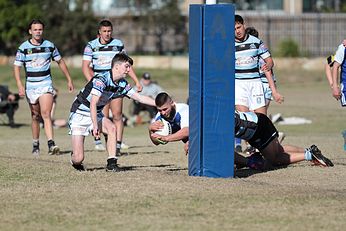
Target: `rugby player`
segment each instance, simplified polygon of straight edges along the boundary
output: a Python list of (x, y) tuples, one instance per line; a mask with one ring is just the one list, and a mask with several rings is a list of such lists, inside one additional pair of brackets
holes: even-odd
[(235, 137), (237, 137), (248, 141), (251, 146), (258, 149), (261, 154), (265, 159), (265, 163), (260, 161), (252, 163), (254, 168), (265, 170), (273, 167), (287, 165), (306, 160), (311, 161), (315, 164), (326, 167), (330, 167), (334, 166), (332, 162), (328, 158), (323, 155), (316, 145), (312, 145), (306, 149), (290, 145), (281, 145), (278, 139), (278, 132), (268, 117), (264, 114), (252, 112), (241, 112), (235, 111)]
[[(99, 22), (98, 33), (98, 38), (95, 39), (88, 42), (84, 50), (83, 56), (82, 69), (84, 75), (88, 82), (92, 78), (94, 74), (110, 71), (111, 67), (112, 58), (119, 52), (125, 52), (124, 43), (120, 40), (112, 37), (113, 28), (112, 23), (108, 20), (103, 20)], [(116, 126), (117, 132), (117, 142), (116, 146), (117, 154), (120, 155), (120, 150), (122, 143), (124, 125), (123, 120), (122, 114), (123, 98), (119, 97), (111, 101), (110, 106), (112, 113), (113, 117), (113, 121)], [(136, 86), (137, 91), (140, 92), (142, 87), (134, 71), (132, 65), (128, 74), (134, 82)], [(95, 149), (100, 150), (104, 149), (100, 139), (95, 137)], [(104, 110), (105, 117), (109, 115), (109, 106), (107, 105)]]
[[(33, 142), (32, 154), (36, 156), (40, 154), (39, 138), (40, 132), (40, 116), (43, 120), (45, 133), (48, 141), (48, 154), (50, 155), (59, 154), (60, 150), (58, 146), (55, 144), (51, 114), (53, 102), (54, 89), (52, 83), (52, 78), (50, 69), (51, 61), (52, 60), (56, 61), (67, 80), (69, 93), (75, 89), (67, 67), (56, 46), (51, 42), (43, 38), (44, 25), (42, 21), (35, 19), (30, 22), (28, 31), (31, 36), (31, 38), (20, 45), (17, 51), (14, 66), (14, 74), (20, 96), (26, 96), (31, 112), (31, 123)], [(25, 88), (20, 77), (20, 69), (24, 65), (26, 76)]]
[[(149, 136), (152, 142), (156, 145), (169, 142), (178, 141), (182, 141), (186, 144), (189, 138), (189, 107), (187, 104), (174, 102), (170, 96), (165, 92), (161, 92), (156, 96), (155, 100), (155, 104), (158, 111), (154, 119), (155, 121), (149, 125)], [(155, 133), (157, 131), (161, 129), (163, 125), (160, 121), (161, 119), (165, 120), (171, 124), (172, 130), (172, 134), (165, 136), (159, 135)]]
[(154, 106), (155, 104), (154, 100), (149, 97), (140, 95), (139, 93), (134, 91), (128, 82), (124, 79), (129, 72), (134, 61), (124, 53), (117, 53), (112, 59), (110, 71), (95, 74), (77, 96), (72, 105), (69, 120), (70, 135), (72, 135), (72, 146), (73, 152), (71, 156), (71, 163), (74, 168), (80, 171), (86, 170), (85, 169), (82, 163), (84, 159), (84, 144), (85, 136), (88, 136), (91, 132), (94, 137), (99, 138), (101, 132), (102, 132), (108, 135), (107, 148), (108, 156), (106, 168), (107, 171), (117, 171), (122, 170), (118, 167), (116, 153), (116, 137), (117, 131), (112, 121), (103, 115), (102, 110), (107, 103), (112, 100), (120, 97), (127, 96), (142, 103)]

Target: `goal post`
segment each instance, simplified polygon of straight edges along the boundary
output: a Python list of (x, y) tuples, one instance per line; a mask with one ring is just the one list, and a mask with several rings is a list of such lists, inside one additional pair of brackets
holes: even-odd
[(188, 171), (190, 176), (223, 177), (234, 177), (234, 67), (235, 63), (234, 40), (234, 4), (224, 4), (204, 5), (200, 5), (190, 5), (189, 14), (189, 123), (189, 142)]

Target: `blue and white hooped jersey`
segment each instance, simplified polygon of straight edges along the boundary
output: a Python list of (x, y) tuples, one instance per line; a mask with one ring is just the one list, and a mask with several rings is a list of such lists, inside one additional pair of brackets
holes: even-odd
[(102, 72), (107, 71), (111, 69), (111, 62), (114, 56), (120, 52), (126, 51), (124, 49), (124, 45), (122, 41), (117, 39), (112, 39), (109, 43), (105, 44), (101, 44), (99, 38), (89, 41), (84, 50), (83, 56), (83, 60), (87, 60), (90, 61), (94, 72)]
[[(169, 120), (165, 118), (164, 119), (158, 111), (157, 115), (155, 117), (155, 121), (163, 119), (170, 123), (170, 124), (172, 128), (172, 133), (175, 133), (181, 129), (185, 127), (189, 127), (189, 107), (187, 104), (181, 103), (175, 103), (175, 107), (176, 111), (174, 116), (172, 120)], [(185, 142), (188, 140), (184, 141)]]
[(343, 44), (340, 44), (335, 54), (334, 61), (335, 62), (339, 63), (341, 66), (340, 78), (340, 82), (346, 85), (346, 50)]
[(58, 50), (52, 42), (45, 40), (39, 45), (33, 45), (29, 39), (20, 45), (17, 51), (15, 60), (14, 65), (19, 66), (24, 66), (26, 74), (26, 90), (34, 89), (38, 87), (42, 87), (51, 86), (52, 84), (51, 74), (50, 70), (51, 60), (58, 61), (62, 58)]
[(235, 137), (240, 138), (246, 140), (250, 140), (254, 135), (257, 129), (258, 118), (255, 112), (240, 112), (235, 110)]
[(265, 59), (271, 56), (268, 49), (261, 40), (251, 35), (247, 35), (248, 37), (244, 41), (240, 42), (235, 41), (235, 79), (251, 79), (260, 78), (259, 67), (259, 58)]
[[(259, 67), (260, 75), (262, 83), (268, 83), (268, 79), (266, 78), (265, 74), (261, 69), (261, 68), (265, 63), (265, 62), (261, 57), (259, 60)], [(276, 78), (274, 73), (273, 70), (271, 70), (272, 76), (274, 83), (276, 82)]]
[(132, 88), (130, 84), (124, 79), (120, 79), (119, 81), (115, 82), (113, 81), (112, 76), (110, 71), (105, 72), (101, 73), (95, 75), (79, 93), (75, 99), (73, 103), (70, 111), (83, 115), (90, 116), (90, 104), (92, 95), (101, 96), (97, 104), (97, 113), (101, 113), (104, 106), (111, 100), (122, 96), (126, 96), (130, 97), (136, 92)]

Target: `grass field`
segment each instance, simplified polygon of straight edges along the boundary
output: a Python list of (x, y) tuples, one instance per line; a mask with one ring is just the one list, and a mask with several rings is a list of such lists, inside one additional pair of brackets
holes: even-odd
[[(307, 147), (314, 143), (336, 164), (334, 168), (324, 168), (313, 166), (306, 162), (273, 171), (263, 173), (245, 169), (237, 171), (235, 179), (214, 179), (187, 176), (187, 159), (182, 150), (182, 143), (171, 143), (164, 146), (153, 146), (147, 135), (147, 124), (132, 128), (125, 128), (125, 142), (132, 146), (128, 151), (128, 155), (120, 158), (119, 163), (126, 171), (118, 173), (109, 173), (105, 171), (106, 153), (93, 151), (93, 143), (91, 138), (86, 138), (86, 172), (75, 172), (69, 164), (70, 138), (67, 134), (67, 129), (55, 129), (56, 141), (63, 151), (63, 156), (48, 156), (45, 135), (41, 132), (41, 156), (35, 159), (31, 154), (31, 135), (29, 110), (26, 103), (23, 99), (15, 118), (20, 127), (12, 129), (0, 123), (0, 230), (204, 230), (343, 230), (346, 225), (346, 154), (343, 150), (343, 140), (340, 132), (344, 130), (345, 112), (332, 97), (328, 85), (324, 80), (323, 71), (308, 72), (297, 67), (290, 70), (279, 70), (277, 74), (279, 79), (280, 91), (285, 97), (284, 105), (273, 104), (269, 112), (274, 113), (280, 112), (285, 116), (299, 116), (312, 120), (312, 124), (305, 125), (279, 126), (279, 130), (286, 133), (285, 143)], [(156, 80), (179, 101), (186, 101), (188, 77), (186, 72), (169, 70), (147, 70), (151, 72)], [(67, 118), (69, 108), (76, 92), (72, 95), (67, 93), (63, 77), (55, 69), (57, 84), (60, 90), (56, 118)], [(10, 67), (1, 67), (0, 83), (8, 83), (12, 90), (16, 90)], [(80, 70), (71, 70), (78, 89), (84, 84)], [(128, 111), (128, 99), (124, 111)], [(137, 70), (140, 74), (145, 70)]]

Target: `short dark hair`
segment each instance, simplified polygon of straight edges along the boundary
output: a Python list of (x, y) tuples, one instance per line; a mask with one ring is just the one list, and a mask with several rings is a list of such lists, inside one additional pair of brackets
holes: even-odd
[(104, 19), (106, 20), (101, 20), (99, 23), (99, 29), (102, 27), (111, 27), (113, 30), (113, 26), (111, 22), (111, 21)]
[(235, 15), (235, 23), (245, 24), (244, 23), (244, 18), (243, 20), (242, 16), (238, 15)]
[(45, 26), (43, 22), (41, 20), (37, 19), (34, 19), (29, 23), (28, 28), (28, 32), (30, 30), (32, 25), (35, 24), (41, 24), (43, 27), (44, 29)]
[(115, 64), (116, 63), (122, 62), (120, 63), (128, 62), (132, 65), (133, 65), (133, 61), (131, 57), (130, 57), (126, 54), (122, 52), (121, 52), (117, 54), (113, 57), (111, 65), (112, 69)]
[(161, 107), (163, 105), (167, 102), (172, 101), (172, 99), (166, 92), (162, 92), (158, 94), (155, 99), (155, 104), (157, 107)]
[(259, 36), (259, 34), (257, 30), (253, 27), (247, 27), (245, 31), (247, 34), (254, 36), (258, 38)]

